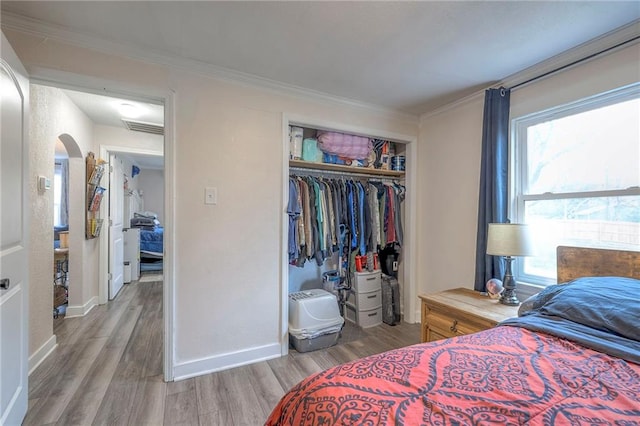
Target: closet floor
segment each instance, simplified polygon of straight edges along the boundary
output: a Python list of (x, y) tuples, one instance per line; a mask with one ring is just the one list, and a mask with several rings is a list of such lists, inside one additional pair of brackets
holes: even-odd
[(403, 323), (392, 327), (385, 324), (364, 330), (347, 323), (338, 344), (330, 348), (304, 353), (291, 349), (288, 356), (181, 381), (165, 383), (162, 378), (162, 282), (133, 282), (125, 286), (114, 302), (93, 308), (84, 318), (59, 318), (53, 324), (59, 347), (29, 376), (29, 408), (23, 425), (149, 424), (154, 425), (262, 425), (273, 408), (286, 391), (307, 376), (338, 364), (398, 347), (418, 343), (420, 339), (420, 325)]

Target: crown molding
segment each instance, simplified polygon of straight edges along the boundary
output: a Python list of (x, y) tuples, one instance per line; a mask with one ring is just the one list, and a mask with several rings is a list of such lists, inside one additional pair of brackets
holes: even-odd
[(408, 112), (384, 107), (348, 98), (341, 97), (302, 87), (288, 84), (246, 73), (217, 66), (197, 60), (184, 58), (169, 53), (111, 41), (99, 38), (91, 35), (70, 30), (62, 26), (56, 25), (4, 11), (2, 15), (2, 27), (19, 32), (105, 53), (143, 61), (183, 71), (191, 72), (247, 87), (257, 88), (281, 95), (285, 94), (294, 97), (332, 105), (339, 104), (344, 106), (362, 109), (415, 123), (419, 122), (419, 116)]
[(516, 86), (523, 87), (540, 78), (545, 78), (596, 58), (602, 55), (611, 53), (634, 44), (640, 43), (640, 19), (626, 25), (545, 60), (523, 70), (506, 77), (500, 81), (492, 84), (465, 97), (449, 103), (420, 116), (420, 121), (456, 108), (482, 96), (487, 89), (502, 87), (512, 87)]

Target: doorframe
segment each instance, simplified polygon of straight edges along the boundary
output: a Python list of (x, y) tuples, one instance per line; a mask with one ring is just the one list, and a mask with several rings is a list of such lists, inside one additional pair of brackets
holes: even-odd
[(417, 242), (415, 236), (417, 232), (417, 167), (416, 163), (417, 153), (417, 137), (373, 128), (356, 126), (290, 113), (282, 113), (282, 172), (281, 207), (282, 215), (281, 234), (280, 299), (281, 303), (280, 318), (280, 330), (281, 356), (288, 354), (289, 343), (288, 336), (288, 301), (289, 283), (288, 240), (288, 223), (287, 208), (289, 188), (289, 155), (290, 151), (289, 126), (291, 125), (363, 135), (373, 136), (404, 144), (406, 148), (406, 171), (404, 179), (407, 194), (403, 207), (405, 228), (403, 250), (403, 292), (401, 296), (402, 300), (404, 321), (412, 324), (420, 321), (420, 306), (418, 302), (417, 263)]
[[(105, 96), (120, 97), (152, 103), (161, 103), (164, 107), (164, 215), (165, 219), (164, 232), (163, 293), (163, 374), (165, 382), (174, 381), (175, 339), (174, 331), (175, 317), (175, 228), (174, 224), (175, 214), (175, 185), (176, 181), (175, 158), (175, 92), (170, 89), (156, 89), (148, 87), (132, 86), (126, 83), (113, 81), (62, 71), (37, 67), (30, 74), (29, 83), (96, 94)], [(104, 248), (105, 232), (100, 235), (100, 259), (99, 264), (100, 280), (105, 279), (102, 272), (107, 265), (102, 264), (105, 252)], [(118, 151), (125, 152), (124, 147), (118, 147)], [(103, 288), (99, 282), (99, 289)]]

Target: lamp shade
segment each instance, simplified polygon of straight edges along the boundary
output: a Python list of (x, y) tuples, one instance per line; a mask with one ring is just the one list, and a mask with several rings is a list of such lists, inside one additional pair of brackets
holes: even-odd
[(490, 255), (507, 256), (532, 256), (534, 252), (530, 230), (528, 226), (524, 224), (498, 223), (490, 223), (488, 226), (487, 248), (486, 253)]

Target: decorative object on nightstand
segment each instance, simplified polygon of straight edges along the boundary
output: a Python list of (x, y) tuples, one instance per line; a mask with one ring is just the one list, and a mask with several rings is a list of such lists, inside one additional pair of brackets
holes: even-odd
[(515, 292), (516, 286), (516, 281), (512, 274), (512, 269), (511, 265), (515, 256), (533, 256), (533, 246), (530, 235), (530, 230), (528, 226), (523, 224), (501, 223), (490, 223), (488, 228), (487, 255), (504, 256), (505, 264), (505, 271), (502, 283), (504, 289), (500, 298), (500, 303), (507, 305), (516, 306), (520, 303)]
[(432, 341), (468, 334), (474, 333), (494, 327), (500, 322), (508, 318), (517, 316), (518, 307), (514, 306), (504, 305), (495, 300), (488, 297), (479, 292), (465, 288), (457, 288), (430, 294), (419, 295), (421, 302), (421, 318), (422, 324), (421, 336), (423, 342)]
[(492, 278), (487, 281), (486, 286), (487, 293), (490, 298), (495, 299), (500, 298), (504, 288), (500, 279)]

